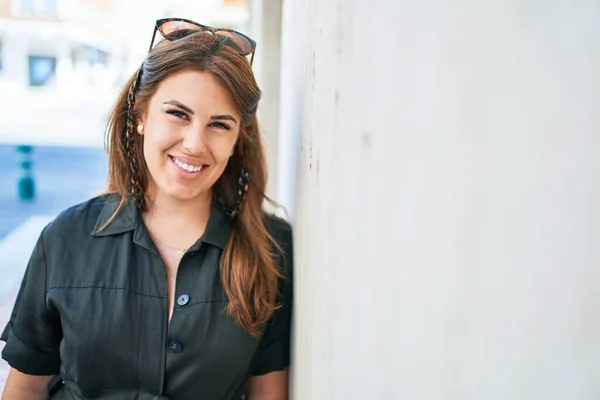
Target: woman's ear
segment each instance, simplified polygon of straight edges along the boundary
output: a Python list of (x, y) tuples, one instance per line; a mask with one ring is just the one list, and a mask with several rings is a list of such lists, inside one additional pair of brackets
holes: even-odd
[(144, 122), (142, 119), (138, 119), (136, 122), (136, 130), (138, 134), (143, 135), (144, 133)]

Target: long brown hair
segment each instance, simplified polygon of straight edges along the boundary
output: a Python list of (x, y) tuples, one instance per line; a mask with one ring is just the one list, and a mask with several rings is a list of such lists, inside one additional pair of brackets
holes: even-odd
[(274, 260), (273, 251), (279, 248), (268, 230), (263, 204), (266, 198), (267, 170), (264, 151), (257, 120), (256, 113), (261, 94), (248, 61), (231, 48), (221, 43), (218, 37), (208, 33), (199, 33), (171, 42), (164, 40), (149, 53), (139, 72), (131, 77), (118, 97), (109, 119), (106, 141), (109, 157), (109, 173), (108, 192), (121, 195), (121, 207), (133, 190), (138, 190), (145, 199), (149, 173), (142, 153), (143, 135), (136, 135), (132, 130), (132, 125), (142, 114), (162, 81), (173, 74), (184, 70), (209, 71), (231, 93), (241, 116), (240, 134), (232, 155), (225, 170), (213, 187), (213, 195), (222, 202), (225, 208), (233, 209), (236, 205), (241, 167), (249, 173), (251, 182), (248, 187), (242, 210), (232, 221), (232, 231), (222, 257), (220, 266), (222, 283), (229, 300), (225, 312), (234, 318), (249, 334), (256, 336), (278, 306), (276, 300), (279, 279), (281, 274)]

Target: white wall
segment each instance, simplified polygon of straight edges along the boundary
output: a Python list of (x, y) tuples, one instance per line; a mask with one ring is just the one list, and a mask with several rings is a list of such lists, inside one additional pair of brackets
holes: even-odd
[(249, 0), (250, 20), (250, 36), (258, 43), (253, 63), (253, 70), (262, 93), (262, 97), (257, 115), (259, 119), (261, 132), (263, 137), (270, 174), (267, 190), (267, 194), (271, 197), (275, 197), (278, 185), (278, 160), (277, 156), (279, 131), (280, 78), (281, 40), (281, 27), (282, 0)]
[[(591, 400), (600, 398), (600, 51), (600, 3), (594, 0), (556, 1), (501, 0), (449, 2), (444, 1), (412, 2), (401, 0), (284, 1), (284, 47), (281, 125), (279, 155), (300, 153), (300, 168), (282, 170), (279, 200), (295, 205), (296, 271), (295, 335), (293, 377), (295, 400), (379, 399), (502, 400)], [(299, 136), (302, 148), (294, 147)]]

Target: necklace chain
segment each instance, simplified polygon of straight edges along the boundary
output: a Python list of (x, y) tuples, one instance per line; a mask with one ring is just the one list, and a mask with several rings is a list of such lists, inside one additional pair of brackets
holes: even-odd
[(187, 250), (187, 248), (178, 247), (170, 245), (162, 241), (156, 237), (151, 233), (149, 229), (148, 228), (148, 232), (151, 238), (161, 244), (174, 250), (177, 257), (179, 258), (183, 257), (183, 256)]

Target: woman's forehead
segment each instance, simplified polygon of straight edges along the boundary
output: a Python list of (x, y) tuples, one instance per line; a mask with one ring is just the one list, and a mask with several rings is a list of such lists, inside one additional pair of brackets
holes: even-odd
[(195, 112), (204, 110), (208, 107), (210, 108), (215, 107), (227, 109), (230, 113), (238, 111), (233, 97), (230, 92), (212, 73), (203, 71), (193, 71), (189, 70), (179, 72), (171, 75), (162, 81), (153, 97), (155, 103), (162, 103), (173, 100), (177, 101), (184, 104)]

